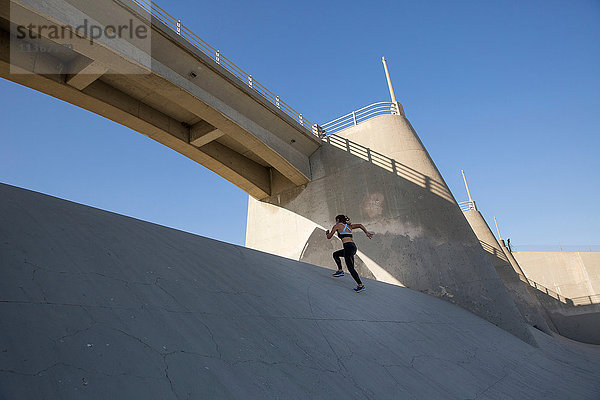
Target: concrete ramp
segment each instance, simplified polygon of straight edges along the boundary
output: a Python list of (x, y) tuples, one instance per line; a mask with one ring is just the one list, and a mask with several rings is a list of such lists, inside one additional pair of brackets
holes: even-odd
[(354, 294), (350, 278), (333, 279), (327, 269), (235, 246), (5, 185), (0, 185), (0, 399), (210, 399), (219, 398), (260, 399), (568, 399), (600, 399), (600, 349), (556, 339), (532, 329), (539, 348), (532, 347), (500, 328), (451, 303), (406, 288), (367, 280), (367, 292)]

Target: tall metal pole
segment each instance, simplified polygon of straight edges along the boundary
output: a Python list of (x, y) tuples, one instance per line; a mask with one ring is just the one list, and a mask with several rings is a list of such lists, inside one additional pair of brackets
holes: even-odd
[(499, 240), (503, 240), (502, 239), (498, 226), (497, 221), (495, 216), (494, 215), (494, 219), (498, 234), (499, 238)]
[(463, 178), (466, 188), (468, 195), (469, 201), (472, 202), (472, 198), (471, 195), (467, 182), (465, 175), (464, 170), (461, 170)]
[(385, 71), (388, 85), (391, 97), (391, 99), (393, 103), (397, 103), (392, 85), (388, 69), (387, 64), (385, 57), (382, 57), (382, 61), (384, 66)]

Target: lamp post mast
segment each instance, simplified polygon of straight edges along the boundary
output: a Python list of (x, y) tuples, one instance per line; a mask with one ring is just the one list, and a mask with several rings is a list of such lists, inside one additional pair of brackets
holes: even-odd
[(388, 69), (387, 64), (385, 57), (382, 57), (382, 62), (384, 66), (385, 71), (388, 85), (391, 97), (391, 99), (393, 103), (397, 103), (396, 99), (392, 85)]
[(494, 220), (497, 230), (499, 238), (499, 240), (503, 240), (502, 239), (498, 226), (497, 221), (495, 216), (494, 215)]

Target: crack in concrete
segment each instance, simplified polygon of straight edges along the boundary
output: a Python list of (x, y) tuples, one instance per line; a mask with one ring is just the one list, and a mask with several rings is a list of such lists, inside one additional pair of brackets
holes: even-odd
[(165, 376), (169, 383), (171, 390), (171, 392), (175, 395), (176, 399), (180, 398), (176, 391), (175, 391), (173, 383), (169, 375), (168, 371), (169, 367), (168, 363), (166, 359), (167, 356), (173, 353), (168, 353), (170, 354), (164, 354), (162, 357), (165, 368), (164, 370)]
[(141, 339), (136, 336), (122, 330), (118, 328), (115, 328), (106, 324), (107, 328), (108, 328), (118, 332), (137, 341), (147, 348), (156, 353), (162, 356), (165, 354), (165, 353), (158, 350), (153, 347)]
[(391, 365), (387, 366), (385, 365), (381, 365), (382, 367), (386, 372), (392, 379), (396, 384), (398, 386), (403, 387), (401, 383), (402, 382), (399, 382), (393, 374), (389, 371), (388, 367), (393, 366), (397, 366), (395, 365)]
[(88, 374), (97, 374), (109, 377), (115, 377), (130, 376), (135, 378), (146, 379), (156, 379), (156, 376), (131, 375), (125, 372), (115, 374), (107, 373), (102, 371), (91, 369), (87, 369), (71, 364), (64, 362), (57, 362), (43, 369), (33, 373), (30, 373), (13, 370), (5, 369), (0, 369), (0, 372), (13, 373), (11, 374), (26, 376), (37, 377), (50, 370), (60, 366), (76, 369), (80, 371), (84, 372)]
[(57, 340), (61, 341), (66, 338), (74, 336), (84, 332), (88, 331), (97, 325), (98, 324), (94, 321), (91, 326), (81, 329), (79, 329), (74, 332), (60, 337), (54, 340), (56, 341)]
[(19, 288), (21, 291), (29, 301), (32, 301), (31, 295), (30, 297), (28, 294), (22, 286), (19, 286)]
[(31, 262), (25, 259), (24, 263), (29, 265), (34, 268), (32, 276), (32, 282), (34, 279), (35, 273), (38, 269), (49, 273), (58, 274), (68, 274), (85, 276), (86, 275), (95, 275), (114, 280), (124, 283), (127, 288), (129, 284), (134, 284), (150, 286), (153, 283), (133, 281), (128, 281), (117, 277), (94, 271), (88, 272), (78, 272), (72, 271), (56, 270), (38, 265)]
[(46, 294), (42, 286), (35, 279), (35, 275), (39, 267), (25, 260), (25, 264), (29, 264), (33, 267), (31, 280), (32, 282), (40, 291), (44, 300), (44, 301), (48, 301), (47, 298)]
[(301, 363), (297, 363), (284, 361), (267, 361), (259, 359), (234, 360), (230, 360), (220, 357), (216, 357), (211, 355), (198, 353), (192, 351), (182, 350), (178, 350), (176, 351), (170, 352), (163, 355), (164, 360), (169, 356), (180, 353), (194, 356), (204, 358), (220, 361), (230, 366), (237, 366), (243, 364), (257, 363), (269, 366), (280, 365), (288, 365), (300, 368), (315, 370), (321, 372), (335, 373), (339, 373), (341, 371), (332, 370), (324, 368), (319, 368), (312, 366), (305, 365)]
[(413, 356), (409, 365), (412, 369), (413, 367), (416, 371), (418, 369), (414, 367), (414, 362), (419, 358), (427, 358), (433, 360), (439, 361), (443, 361), (451, 364), (466, 365), (470, 364), (474, 360), (476, 356), (476, 352), (470, 352), (464, 360), (453, 359), (449, 359), (438, 357), (428, 354), (421, 354)]
[(179, 302), (180, 301), (168, 291), (160, 285), (159, 280), (160, 282), (161, 277), (156, 277), (154, 284), (157, 287), (171, 298), (177, 304), (181, 307), (188, 312), (192, 312), (187, 307)]
[(476, 400), (478, 399), (488, 391), (498, 384), (503, 380), (510, 376), (510, 373), (505, 370), (503, 370), (503, 376), (498, 379), (482, 391), (480, 393), (476, 394), (474, 398), (468, 400)]
[(200, 319), (200, 323), (205, 327), (208, 332), (215, 347), (215, 350), (219, 356), (219, 359), (222, 359), (222, 354), (218, 343), (212, 331), (208, 325), (208, 324), (201, 320)]
[[(188, 313), (195, 314), (190, 310), (184, 305), (173, 295), (168, 291), (160, 285), (159, 280), (160, 282), (161, 277), (156, 277), (154, 284), (166, 294), (171, 298), (181, 307)], [(201, 320), (199, 321), (205, 328), (208, 332), (213, 343), (215, 347), (215, 351), (219, 354), (219, 358), (222, 358), (220, 347), (213, 333), (208, 324)]]
[[(350, 380), (355, 388), (359, 390), (365, 397), (370, 398), (365, 390), (360, 387), (350, 373), (344, 364), (340, 357), (336, 352), (320, 326), (318, 321), (315, 321), (315, 323), (325, 341), (336, 358), (339, 366), (339, 372), (346, 378)], [(307, 288), (307, 300), (309, 304), (309, 308), (312, 315), (314, 319), (314, 313), (310, 296), (310, 285)]]
[(113, 305), (84, 304), (74, 303), (63, 303), (47, 301), (32, 301), (10, 300), (0, 300), (0, 303), (13, 304), (51, 305), (58, 306), (100, 308), (112, 310), (122, 310), (131, 311), (142, 310), (146, 308), (153, 308), (165, 312), (180, 314), (215, 316), (232, 319), (236, 319), (242, 317), (256, 317), (268, 319), (274, 319), (308, 321), (347, 322), (378, 323), (407, 324), (430, 325), (449, 325), (445, 322), (423, 321), (415, 321), (411, 320), (407, 321), (381, 320), (358, 319), (348, 318), (329, 318), (305, 317), (287, 316), (254, 314), (242, 314), (238, 315), (217, 313), (205, 311), (192, 311), (179, 303), (186, 310), (174, 310), (147, 304), (142, 304), (138, 307), (133, 308)]
[(139, 308), (133, 308), (118, 306), (96, 305), (85, 304), (69, 303), (62, 303), (46, 301), (30, 301), (8, 300), (0, 300), (0, 303), (11, 304), (20, 304), (43, 305), (61, 306), (70, 307), (93, 307), (113, 310), (124, 310), (133, 311)]

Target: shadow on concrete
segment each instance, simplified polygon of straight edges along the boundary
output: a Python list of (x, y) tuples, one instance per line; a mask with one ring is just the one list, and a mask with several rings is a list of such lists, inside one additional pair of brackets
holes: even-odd
[(451, 202), (457, 203), (444, 182), (438, 181), (389, 157), (348, 139), (332, 134), (322, 140), (337, 148), (343, 150), (356, 157), (379, 167), (421, 187)]
[(540, 304), (534, 289), (520, 279), (519, 274), (512, 265), (505, 253), (501, 249), (480, 239), (481, 246), (488, 255), (498, 275), (511, 295), (521, 314), (530, 325), (548, 334), (557, 331), (552, 326), (552, 320), (546, 313), (542, 305)]
[(509, 264), (511, 264), (510, 263), (504, 252), (500, 251), (495, 247), (487, 243), (480, 240), (481, 245), (484, 250), (485, 251), (493, 256), (498, 258), (503, 261)]
[[(518, 280), (529, 289), (530, 293), (537, 298), (548, 325), (553, 331), (565, 337), (581, 342), (593, 344), (600, 344), (600, 294), (571, 298), (566, 297), (538, 283), (515, 271), (511, 267), (510, 275), (515, 277), (510, 280)], [(491, 255), (503, 261), (508, 265), (509, 261), (504, 253), (487, 243), (480, 241), (482, 248)]]
[(573, 298), (566, 297), (556, 292), (551, 290), (544, 286), (524, 276), (519, 274), (520, 279), (527, 283), (531, 286), (536, 289), (540, 292), (567, 306), (572, 307), (580, 307), (592, 305), (600, 304), (600, 294), (595, 294), (584, 296), (577, 297)]
[[(422, 153), (422, 165), (440, 178), (435, 179), (365, 146), (336, 135), (324, 137), (325, 144), (311, 156), (312, 181), (302, 187), (292, 188), (261, 201), (286, 209), (323, 227), (330, 225), (338, 213), (349, 215), (354, 223), (360, 223), (376, 234), (371, 241), (359, 233), (355, 238), (359, 251), (405, 286), (452, 302), (500, 326), (529, 343), (532, 339), (516, 306), (453, 197), (424, 149), (414, 150)], [(323, 252), (323, 258), (310, 261), (317, 265), (326, 267), (332, 265), (331, 254)], [(386, 128), (384, 123), (372, 127), (375, 134)]]
[(581, 342), (593, 344), (600, 344), (600, 294), (571, 298), (563, 296), (547, 288), (546, 287), (519, 274), (519, 278), (535, 289), (535, 293), (542, 306), (551, 320), (557, 332), (561, 335)]

